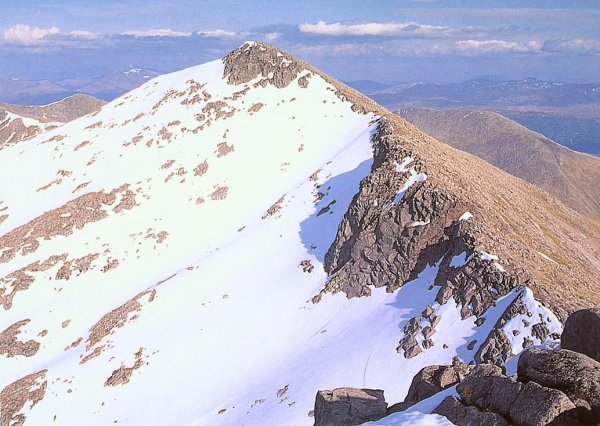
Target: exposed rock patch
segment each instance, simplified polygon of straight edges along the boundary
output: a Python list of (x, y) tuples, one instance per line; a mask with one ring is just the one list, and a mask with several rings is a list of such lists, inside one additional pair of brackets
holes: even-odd
[(114, 386), (127, 384), (129, 382), (134, 371), (138, 369), (145, 364), (142, 358), (144, 348), (140, 348), (135, 354), (135, 361), (132, 367), (128, 367), (122, 366), (118, 369), (113, 371), (110, 377), (105, 381), (104, 386)]
[(462, 381), (470, 372), (469, 368), (459, 358), (455, 357), (452, 365), (448, 366), (442, 365), (434, 365), (426, 367), (421, 370), (414, 376), (406, 398), (402, 403), (396, 404), (390, 407), (388, 411), (390, 413), (398, 411), (402, 411), (415, 404), (441, 391)]
[(0, 237), (0, 246), (4, 248), (0, 256), (0, 263), (5, 263), (11, 260), (18, 253), (25, 255), (36, 251), (40, 244), (38, 239), (48, 239), (60, 235), (65, 236), (70, 234), (76, 229), (81, 229), (88, 223), (99, 221), (109, 216), (102, 207), (106, 205), (112, 206), (121, 194), (123, 200), (128, 200), (118, 210), (131, 208), (135, 203), (128, 191), (128, 185), (123, 185), (108, 193), (100, 192), (92, 192), (81, 196), (56, 209), (47, 212), (40, 216)]
[(123, 326), (132, 319), (135, 313), (139, 313), (143, 304), (152, 302), (156, 295), (156, 290), (152, 289), (140, 293), (133, 298), (117, 308), (106, 314), (90, 329), (86, 343), (86, 354), (81, 356), (80, 363), (82, 364), (99, 355), (105, 348), (104, 344), (100, 345), (101, 341), (107, 336), (115, 332), (115, 330)]
[(8, 357), (21, 356), (30, 357), (36, 354), (40, 347), (40, 343), (32, 339), (25, 342), (18, 340), (18, 335), (20, 332), (20, 328), (30, 322), (29, 318), (21, 321), (16, 322), (0, 333), (0, 355), (4, 355)]
[(44, 380), (47, 370), (42, 370), (38, 372), (30, 374), (6, 386), (0, 393), (0, 425), (4, 426), (21, 425), (25, 422), (26, 418), (24, 414), (18, 414), (29, 401), (31, 403), (30, 407), (34, 406), (44, 397), (48, 381)]

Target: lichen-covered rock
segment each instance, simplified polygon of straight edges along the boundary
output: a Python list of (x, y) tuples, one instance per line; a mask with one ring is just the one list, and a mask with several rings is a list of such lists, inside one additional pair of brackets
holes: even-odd
[(445, 416), (449, 421), (458, 426), (509, 426), (509, 424), (501, 415), (491, 412), (483, 412), (473, 406), (466, 406), (452, 396), (447, 396), (439, 406), (434, 409), (433, 413)]
[(597, 361), (600, 361), (600, 308), (594, 308), (580, 310), (570, 315), (567, 320), (561, 338), (561, 348), (567, 349), (584, 354)]
[(349, 426), (358, 425), (368, 421), (378, 420), (387, 414), (387, 404), (382, 390), (347, 388), (340, 388), (332, 390), (319, 391), (316, 396), (314, 413), (315, 421), (315, 426), (332, 426), (347, 425)]
[(502, 416), (513, 424), (527, 426), (540, 426), (549, 424), (556, 425), (573, 425), (578, 424), (578, 417), (575, 406), (563, 392), (545, 387), (533, 382), (528, 383), (524, 385), (508, 377), (495, 375), (497, 371), (490, 369), (491, 376), (473, 374), (457, 385), (457, 391), (465, 405), (474, 405), (480, 410), (493, 412)]
[(600, 363), (583, 354), (564, 349), (554, 351), (538, 349), (529, 349), (520, 356), (518, 367), (518, 379), (523, 382), (535, 382), (542, 386), (560, 390), (578, 407), (579, 418), (584, 422), (595, 424), (600, 423)]
[(469, 368), (468, 376), (472, 377), (491, 376), (500, 377), (504, 375), (504, 369), (501, 367), (493, 364), (489, 364), (479, 364), (467, 367)]
[(571, 426), (579, 424), (578, 417), (575, 406), (565, 394), (557, 390), (541, 386), (534, 382), (529, 382), (523, 388), (510, 409), (510, 419), (515, 425), (532, 426), (543, 426), (551, 424), (553, 426)]
[(508, 417), (512, 406), (519, 395), (521, 391), (522, 385), (507, 377), (489, 376), (470, 376), (460, 383), (456, 388), (464, 403), (468, 405), (474, 405), (480, 409), (493, 411), (505, 417)]

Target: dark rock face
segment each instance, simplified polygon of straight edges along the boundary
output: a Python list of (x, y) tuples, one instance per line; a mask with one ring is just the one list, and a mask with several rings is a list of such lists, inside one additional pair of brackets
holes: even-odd
[(466, 406), (452, 396), (447, 396), (442, 402), (432, 413), (437, 414), (447, 417), (446, 418), (451, 422), (459, 426), (509, 426), (509, 423), (499, 414), (491, 412), (483, 412), (473, 406)]
[(526, 382), (533, 381), (543, 386), (563, 391), (578, 408), (579, 418), (584, 422), (595, 424), (600, 423), (600, 363), (585, 355), (564, 349), (554, 351), (537, 349), (530, 349), (521, 355), (518, 365), (518, 377), (520, 381)]
[(314, 415), (315, 417), (315, 426), (330, 426), (347, 425), (349, 426), (358, 425), (368, 421), (377, 420), (383, 417), (387, 414), (387, 404), (382, 390), (361, 389), (351, 388), (340, 388), (330, 391), (319, 391), (316, 396)]
[(561, 348), (567, 349), (584, 354), (595, 360), (600, 362), (600, 308), (593, 308), (578, 311), (569, 316), (565, 324), (561, 339)]
[[(470, 249), (459, 237), (462, 233), (454, 223), (467, 208), (424, 182), (416, 183), (408, 188), (397, 205), (393, 201), (411, 175), (409, 171), (397, 171), (396, 166), (410, 156), (413, 160), (408, 167), (416, 173), (425, 173), (424, 165), (412, 153), (404, 150), (390, 123), (381, 119), (374, 138), (374, 161), (370, 175), (363, 180), (340, 225), (334, 242), (325, 256), (325, 268), (328, 273), (335, 274), (324, 291), (333, 292), (344, 291), (348, 297), (365, 296), (370, 294), (370, 287), (386, 287), (391, 291), (399, 288), (406, 282), (416, 277), (427, 264), (433, 264), (447, 253), (451, 245), (450, 240), (454, 238), (461, 249), (456, 253)], [(408, 226), (418, 221), (429, 223), (423, 226)]]

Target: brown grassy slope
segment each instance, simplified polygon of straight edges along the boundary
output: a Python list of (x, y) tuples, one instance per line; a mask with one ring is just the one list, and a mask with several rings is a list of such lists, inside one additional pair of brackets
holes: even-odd
[(36, 119), (42, 122), (68, 122), (87, 114), (92, 113), (100, 109), (106, 102), (88, 95), (78, 94), (66, 98), (60, 101), (44, 106), (25, 106), (0, 103), (0, 111), (3, 110), (9, 111), (19, 115)]
[(417, 126), (421, 130), (442, 142), (475, 155), (515, 176), (519, 177), (549, 192), (568, 206), (593, 219), (600, 220), (600, 158), (572, 151), (535, 132), (531, 131), (515, 122), (493, 112), (458, 110), (441, 111), (431, 109), (407, 108), (399, 110), (398, 114)]

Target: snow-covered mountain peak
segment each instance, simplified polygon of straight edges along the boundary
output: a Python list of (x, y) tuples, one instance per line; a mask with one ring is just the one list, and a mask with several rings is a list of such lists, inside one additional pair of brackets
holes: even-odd
[[(562, 326), (554, 315), (536, 301), (505, 256), (479, 236), (487, 212), (477, 197), (455, 189), (465, 187), (458, 163), (464, 160), (365, 98), (286, 53), (262, 43), (246, 43), (223, 59), (155, 78), (90, 115), (1, 150), (0, 182), (12, 182), (0, 190), (0, 390), (3, 421), (31, 424), (98, 424), (308, 424), (316, 390), (344, 386), (385, 388), (391, 399), (402, 400), (413, 375), (425, 365), (449, 363), (456, 354), (467, 362), (504, 361), (528, 344), (551, 344)], [(471, 162), (481, 168), (484, 183), (498, 176), (484, 163)], [(435, 161), (456, 158), (443, 166)], [(483, 250), (500, 258), (482, 256)]]

